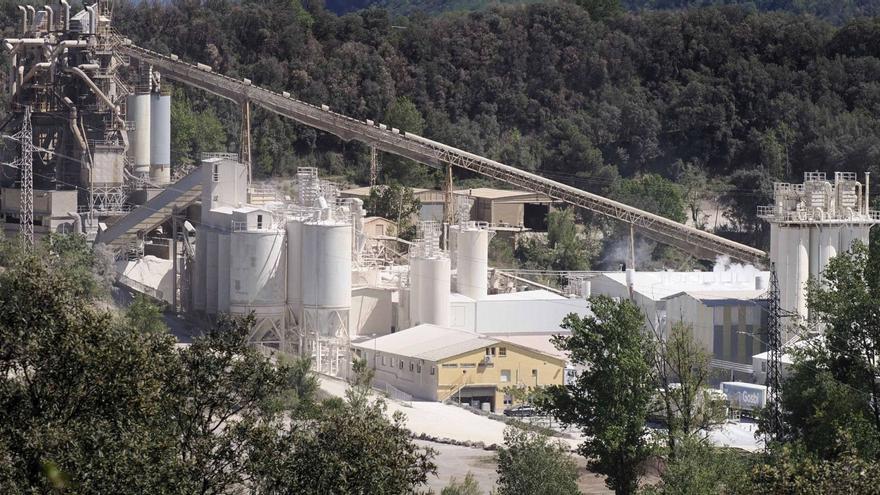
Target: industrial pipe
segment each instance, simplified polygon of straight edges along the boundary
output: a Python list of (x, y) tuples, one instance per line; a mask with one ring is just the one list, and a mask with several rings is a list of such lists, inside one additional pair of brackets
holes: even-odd
[(92, 63), (88, 64), (81, 64), (77, 66), (80, 70), (86, 71), (97, 70), (101, 68), (102, 67), (98, 64)]
[(30, 80), (36, 74), (37, 70), (48, 69), (53, 65), (51, 62), (41, 62), (36, 64), (35, 64), (23, 78), (22, 81), (22, 85)]
[(18, 8), (22, 13), (22, 34), (24, 34), (28, 31), (27, 26), (27, 11), (25, 7), (19, 4)]
[[(36, 17), (35, 19), (36, 12), (35, 8), (30, 5), (28, 5), (24, 7), (28, 10), (30, 14), (31, 24), (35, 23)], [(36, 29), (34, 25), (34, 30), (36, 33)]]
[(54, 10), (49, 6), (47, 5), (43, 7), (47, 13), (48, 18), (47, 21), (47, 32), (50, 33), (55, 29), (54, 20)]
[(46, 44), (48, 42), (43, 38), (8, 38), (3, 41), (6, 43), (14, 45), (35, 46), (41, 46)]
[(864, 191), (865, 197), (865, 214), (870, 216), (870, 196), (869, 192), (870, 184), (870, 172), (865, 172), (865, 187)]
[(94, 93), (108, 105), (113, 110), (115, 118), (119, 121), (123, 127), (125, 127), (125, 122), (119, 115), (120, 111), (119, 107), (115, 105), (87, 75), (80, 69), (76, 67), (66, 69), (67, 72), (73, 73), (86, 83)]
[(74, 224), (73, 228), (75, 233), (82, 233), (81, 228), (81, 220), (79, 214), (74, 212), (68, 212), (68, 216), (73, 220)]
[(70, 11), (70, 3), (66, 0), (61, 0), (61, 4), (63, 7), (63, 29), (65, 32), (69, 31)]

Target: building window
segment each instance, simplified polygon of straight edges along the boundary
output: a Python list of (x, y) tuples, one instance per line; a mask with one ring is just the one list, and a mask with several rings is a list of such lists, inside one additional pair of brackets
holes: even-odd
[(494, 347), (490, 347), (492, 348), (487, 347), (485, 351), (486, 356), (495, 356), (496, 354), (496, 348)]
[(393, 368), (395, 365), (395, 359), (396, 358), (392, 357), (390, 359), (390, 366)]
[(416, 372), (420, 374), (421, 372), (421, 366), (420, 364), (416, 366)]
[(506, 347), (499, 347), (498, 352), (499, 357), (506, 357), (507, 355), (507, 351)]
[(458, 364), (454, 363), (450, 363), (448, 364), (442, 364), (442, 367), (445, 368), (458, 368)]
[(220, 176), (219, 165), (220, 164), (217, 163), (213, 164), (212, 179), (213, 182), (220, 182)]
[(460, 365), (463, 368), (475, 368), (476, 366), (476, 364), (470, 363), (465, 363)]
[(510, 405), (514, 402), (513, 401), (512, 395), (508, 394), (505, 394), (503, 400), (504, 405)]
[(380, 236), (384, 236), (385, 234), (385, 230), (384, 225), (376, 225), (375, 228), (375, 235)]
[(386, 365), (386, 357), (383, 355), (381, 359), (381, 363), (383, 367), (384, 366)]
[(398, 361), (399, 367), (399, 369), (402, 370), (404, 369), (404, 363), (402, 359)]
[(263, 215), (257, 215), (257, 229), (260, 230), (262, 229), (263, 221)]
[(415, 367), (414, 363), (412, 362), (410, 362), (409, 365), (409, 371), (412, 372), (414, 371)]
[(430, 369), (430, 375), (432, 375), (432, 376), (436, 374), (436, 368), (432, 366)]
[(501, 370), (500, 373), (500, 382), (510, 382), (511, 376), (511, 371), (509, 370)]
[(536, 369), (532, 369), (532, 377), (533, 377), (537, 378), (538, 374), (538, 370)]

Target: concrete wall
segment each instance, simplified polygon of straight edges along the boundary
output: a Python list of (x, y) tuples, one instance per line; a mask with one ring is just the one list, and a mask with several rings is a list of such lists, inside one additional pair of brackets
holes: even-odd
[(418, 399), (434, 401), (438, 400), (438, 368), (437, 363), (395, 354), (383, 353), (376, 354), (372, 349), (360, 348), (361, 356), (365, 357), (369, 366), (375, 370), (374, 384), (382, 388), (386, 383), (409, 394)]
[(352, 304), (350, 316), (350, 326), (352, 335), (369, 336), (374, 334), (378, 336), (389, 334), (393, 325), (392, 302), (392, 290), (372, 287), (353, 288), (352, 295)]

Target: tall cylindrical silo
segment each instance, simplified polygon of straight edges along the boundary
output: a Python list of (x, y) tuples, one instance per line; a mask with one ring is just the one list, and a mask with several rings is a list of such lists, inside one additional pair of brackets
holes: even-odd
[(132, 143), (134, 159), (134, 174), (143, 177), (148, 177), (150, 173), (150, 159), (151, 105), (151, 94), (139, 94), (134, 97), (134, 132), (135, 138)]
[(809, 279), (810, 273), (809, 247), (810, 241), (809, 228), (805, 227), (801, 227), (793, 230), (796, 242), (796, 278), (797, 288), (795, 294), (795, 309), (798, 315), (806, 318), (807, 314), (806, 295), (806, 285)]
[(231, 314), (247, 314), (252, 310), (259, 316), (284, 315), (286, 311), (286, 251), (284, 247), (284, 232), (271, 230), (231, 232), (230, 236), (230, 271), (231, 287), (229, 299)]
[(294, 219), (288, 221), (286, 225), (287, 241), (287, 302), (290, 309), (295, 318), (297, 323), (301, 323), (303, 298), (302, 297), (302, 246), (303, 224), (302, 219)]
[(480, 299), (485, 298), (488, 292), (488, 252), (489, 234), (487, 229), (463, 226), (460, 230), (457, 239), (457, 289), (459, 293), (473, 299)]
[(420, 298), (422, 291), (420, 285), (422, 280), (420, 272), (422, 265), (423, 258), (416, 256), (411, 256), (409, 262), (409, 281), (410, 285), (409, 294), (409, 313), (410, 327), (419, 324), (421, 307), (420, 304)]
[(819, 228), (820, 236), (819, 271), (819, 276), (821, 276), (821, 272), (825, 270), (830, 260), (837, 255), (840, 235), (838, 227), (830, 225), (824, 225)]
[(230, 302), (231, 272), (229, 268), (231, 264), (230, 254), (231, 244), (230, 232), (222, 232), (218, 234), (217, 264), (219, 268), (218, 273), (218, 280), (217, 295), (218, 299), (217, 308), (218, 313), (225, 313), (229, 312)]
[(812, 226), (811, 227), (807, 227), (809, 239), (809, 273), (811, 277), (818, 278), (821, 270), (821, 258), (820, 254), (823, 252), (821, 245), (821, 230)]
[(350, 224), (331, 221), (305, 223), (303, 227), (302, 278), (303, 307), (327, 309), (348, 309), (351, 305), (351, 262), (352, 228)]
[(796, 258), (796, 248), (792, 243), (792, 236), (793, 228), (785, 226), (779, 226), (778, 231), (778, 236), (779, 240), (776, 248), (777, 260), (775, 266), (778, 280), (780, 299), (780, 306), (787, 311), (794, 311), (794, 294), (792, 289), (794, 288), (792, 260)]
[(170, 163), (171, 159), (170, 151), (171, 141), (171, 96), (165, 95), (151, 94), (150, 117), (150, 180), (157, 185), (166, 185), (170, 183), (171, 179)]
[(445, 256), (438, 256), (421, 260), (418, 276), (421, 280), (417, 283), (420, 294), (419, 299), (419, 316), (417, 323), (425, 323), (448, 327), (450, 319), (450, 289), (451, 271), (449, 258)]

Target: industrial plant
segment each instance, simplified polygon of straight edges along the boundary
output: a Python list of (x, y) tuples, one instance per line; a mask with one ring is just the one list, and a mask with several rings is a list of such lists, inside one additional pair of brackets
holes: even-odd
[[(712, 366), (743, 382), (760, 380), (752, 358), (768, 351), (768, 308), (778, 286), (778, 306), (787, 316), (779, 341), (783, 346), (795, 336), (795, 325), (808, 321), (805, 283), (820, 276), (830, 259), (859, 241), (867, 243), (870, 226), (880, 223), (880, 213), (869, 208), (869, 177), (838, 171), (832, 180), (821, 173), (807, 173), (802, 184), (775, 184), (773, 205), (759, 207), (759, 216), (771, 224), (770, 253), (656, 215), (381, 123), (354, 118), (216, 72), (212, 67), (140, 48), (113, 29), (111, 2), (99, 1), (76, 13), (65, 0), (39, 10), (21, 5), (17, 37), (3, 40), (12, 62), (8, 99), (13, 117), (2, 130), (17, 154), (15, 161), (3, 167), (0, 213), (6, 233), (21, 232), (29, 242), (50, 232), (75, 232), (115, 252), (120, 283), (168, 304), (174, 310), (195, 319), (212, 320), (224, 314), (255, 316), (251, 342), (269, 351), (310, 356), (320, 374), (346, 377), (354, 356), (364, 357), (375, 370), (377, 383), (426, 400), (456, 399), (498, 411), (510, 405), (504, 386), (560, 384), (575, 371), (548, 342), (567, 314), (589, 315), (591, 294), (633, 300), (646, 315), (645, 329), (663, 334), (678, 322), (690, 325), (698, 342), (712, 355)], [(320, 178), (317, 168), (299, 167), (291, 195), (258, 186), (252, 179), (250, 159), (250, 105), (335, 135), (448, 172), (458, 167), (518, 190), (435, 190), (436, 207), (422, 211), (415, 240), (397, 239), (395, 219), (376, 220), (356, 192)], [(498, 233), (538, 227), (548, 211), (561, 205), (580, 207), (630, 225), (637, 233), (716, 263), (714, 272), (658, 271), (581, 272), (566, 274), (571, 283), (565, 290), (546, 286), (489, 265), (489, 241)], [(171, 160), (171, 101), (165, 79), (233, 101), (242, 109), (242, 145), (238, 153), (208, 153), (190, 169)]]

